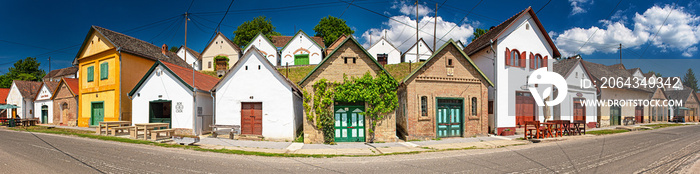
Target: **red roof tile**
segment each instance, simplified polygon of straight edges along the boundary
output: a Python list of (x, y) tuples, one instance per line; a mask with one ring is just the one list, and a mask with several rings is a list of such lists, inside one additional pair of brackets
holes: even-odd
[(160, 62), (164, 65), (174, 73), (186, 83), (191, 86), (195, 87), (198, 89), (206, 91), (210, 91), (219, 80), (218, 78), (195, 71), (194, 76), (195, 74), (195, 85), (192, 85), (192, 74), (193, 76), (192, 69), (191, 69), (179, 66), (176, 65), (171, 63), (165, 62)]
[(67, 85), (73, 93), (74, 95), (78, 95), (79, 93), (78, 88), (79, 90), (79, 82), (77, 78), (63, 78), (65, 81)]
[(6, 99), (9, 93), (10, 89), (11, 88), (0, 88), (0, 104), (6, 104)]

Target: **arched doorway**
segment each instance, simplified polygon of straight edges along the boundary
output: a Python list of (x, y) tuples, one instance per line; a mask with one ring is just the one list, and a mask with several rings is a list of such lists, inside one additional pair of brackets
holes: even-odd
[(47, 124), (48, 122), (48, 106), (46, 105), (42, 105), (41, 110), (41, 120), (42, 124)]
[(65, 121), (67, 119), (68, 115), (68, 111), (69, 107), (67, 103), (63, 103), (61, 106), (61, 110), (59, 111), (61, 111), (60, 118), (60, 123), (61, 125), (65, 125), (66, 124)]

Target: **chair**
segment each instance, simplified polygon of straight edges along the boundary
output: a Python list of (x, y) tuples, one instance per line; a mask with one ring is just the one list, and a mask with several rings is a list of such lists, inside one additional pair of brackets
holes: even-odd
[[(534, 137), (539, 139), (540, 138), (543, 136), (543, 132), (540, 126), (540, 122), (538, 121), (526, 121), (525, 124), (525, 134), (524, 138), (526, 139), (531, 139)], [(534, 135), (533, 133), (534, 130)], [(529, 138), (528, 137), (529, 135)]]
[(557, 136), (562, 137), (563, 135), (563, 121), (561, 120), (551, 120), (546, 122), (556, 123), (555, 124), (553, 127), (553, 131), (555, 131), (554, 136)]
[(578, 123), (578, 127), (575, 128), (576, 130), (579, 134), (579, 135), (584, 134), (585, 136), (586, 132), (586, 128), (585, 121), (581, 120), (577, 120), (575, 121), (574, 122), (574, 123)]
[(568, 136), (571, 135), (572, 132), (570, 130), (571, 124), (570, 126), (571, 122), (568, 120), (561, 120), (562, 128), (562, 134), (564, 134)]

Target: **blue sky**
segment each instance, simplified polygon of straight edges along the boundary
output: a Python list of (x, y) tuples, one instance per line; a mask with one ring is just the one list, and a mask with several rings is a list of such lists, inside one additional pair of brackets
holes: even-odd
[[(495, 26), (522, 10), (530, 6), (538, 12), (539, 18), (556, 43), (558, 48), (567, 55), (578, 53), (583, 55), (584, 59), (606, 64), (618, 63), (617, 44), (623, 43), (623, 62), (628, 68), (639, 67), (646, 71), (653, 70), (667, 76), (682, 76), (688, 68), (693, 67), (695, 72), (700, 72), (700, 53), (698, 47), (700, 40), (699, 0), (620, 1), (616, 8), (617, 1), (583, 0), (553, 0), (547, 5), (548, 0), (528, 1), (466, 1), (422, 0), (419, 7), (420, 23), (422, 30), (431, 33), (435, 5), (444, 3), (438, 11), (438, 31), (439, 38), (452, 29), (442, 40), (452, 39), (470, 41), (473, 29)], [(100, 26), (160, 45), (178, 46), (184, 44), (184, 21), (178, 16), (186, 12), (192, 0), (174, 1), (0, 1), (0, 18), (3, 22), (0, 33), (0, 73), (4, 73), (15, 61), (29, 56), (38, 58), (42, 63), (42, 68), (48, 70), (48, 57), (52, 56), (52, 69), (69, 67), (91, 25)], [(283, 35), (291, 35), (300, 29), (311, 35), (315, 34), (313, 28), (321, 18), (329, 15), (344, 18), (362, 44), (368, 45), (371, 37), (375, 42), (378, 37), (386, 36), (403, 50), (411, 45), (416, 30), (403, 24), (415, 25), (414, 1), (381, 1), (355, 0), (352, 7), (341, 1), (296, 1), (258, 0), (254, 1), (234, 1), (229, 13), (223, 21), (220, 31), (230, 38), (234, 37), (233, 32), (238, 25), (257, 16), (266, 15)], [(200, 52), (206, 45), (230, 1), (195, 1), (189, 11), (192, 15), (188, 30), (188, 47)], [(432, 35), (421, 33), (432, 46)], [(158, 21), (162, 22), (133, 30), (129, 30)], [(402, 22), (390, 21), (387, 16)], [(472, 14), (466, 14), (473, 8)]]

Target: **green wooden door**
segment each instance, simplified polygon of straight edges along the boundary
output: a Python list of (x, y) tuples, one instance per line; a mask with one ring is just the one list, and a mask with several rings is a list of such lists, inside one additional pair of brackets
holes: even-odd
[(462, 99), (438, 99), (436, 120), (437, 128), (437, 137), (458, 137), (462, 136), (463, 124), (463, 117)]
[(365, 142), (365, 136), (364, 115), (359, 114), (364, 111), (364, 106), (344, 106), (336, 105), (334, 114), (335, 118), (335, 142)]
[(172, 126), (171, 119), (172, 119), (171, 108), (171, 101), (167, 100), (155, 100), (157, 101), (153, 101), (149, 102), (149, 123), (169, 123), (171, 127)]
[(294, 55), (294, 65), (308, 65), (309, 63), (309, 54), (302, 54), (298, 55)]
[(47, 124), (48, 122), (48, 106), (45, 105), (41, 107), (41, 114), (42, 118), (41, 120), (42, 124)]
[(610, 109), (610, 117), (611, 115), (610, 121), (611, 121), (610, 125), (620, 125), (621, 109), (619, 106), (611, 106)]
[(91, 119), (90, 124), (91, 126), (95, 126), (99, 124), (99, 122), (105, 121), (104, 120), (104, 104), (101, 102), (95, 102), (97, 103), (92, 103), (91, 110)]

